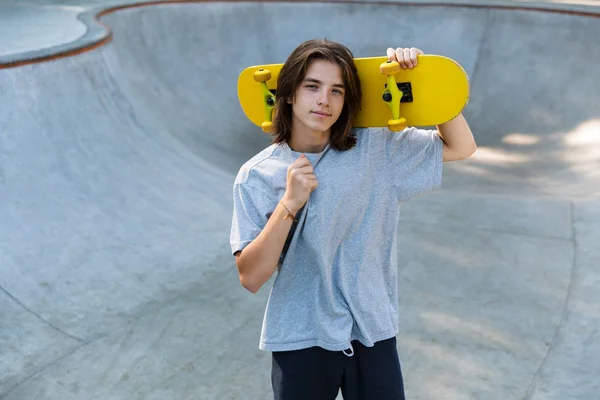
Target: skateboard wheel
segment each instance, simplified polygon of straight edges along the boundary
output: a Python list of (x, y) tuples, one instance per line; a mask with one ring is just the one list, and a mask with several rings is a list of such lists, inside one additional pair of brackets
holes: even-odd
[(399, 63), (395, 61), (387, 61), (389, 62), (382, 63), (380, 66), (380, 72), (385, 75), (391, 75), (401, 70)]
[(255, 72), (254, 73), (254, 80), (258, 82), (265, 82), (271, 79), (271, 72), (268, 70), (261, 69)]
[(272, 126), (272, 122), (268, 122), (266, 121), (261, 124), (262, 131), (266, 133), (270, 133), (271, 131)]
[(405, 129), (407, 125), (405, 117), (400, 119), (396, 120), (389, 120), (388, 123), (388, 128), (392, 131), (399, 131)]

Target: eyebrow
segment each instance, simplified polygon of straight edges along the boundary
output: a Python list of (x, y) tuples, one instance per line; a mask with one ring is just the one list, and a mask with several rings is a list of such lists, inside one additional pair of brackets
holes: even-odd
[[(322, 83), (320, 80), (313, 78), (307, 78), (303, 80), (305, 81), (303, 82), (311, 82), (319, 84), (323, 84)], [(344, 88), (344, 86), (345, 85), (337, 83), (339, 84), (334, 84), (332, 85), (333, 87)]]

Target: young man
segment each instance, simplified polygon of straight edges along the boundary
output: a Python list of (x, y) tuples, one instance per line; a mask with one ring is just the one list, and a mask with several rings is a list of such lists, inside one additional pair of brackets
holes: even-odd
[[(409, 199), (437, 188), (441, 185), (442, 162), (468, 158), (477, 147), (469, 127), (462, 115), (431, 130), (408, 128), (398, 133), (383, 129), (352, 129), (361, 99), (360, 84), (350, 50), (340, 44), (325, 40), (312, 40), (303, 43), (293, 51), (280, 72), (273, 126), (274, 143), (241, 166), (233, 186), (234, 206), (231, 235), (231, 245), (242, 285), (254, 294), (277, 271), (263, 321), (260, 349), (272, 352), (272, 383), (275, 399), (334, 400), (341, 387), (344, 399), (404, 399), (403, 381), (395, 340), (398, 331), (397, 230), (400, 205)], [(414, 68), (422, 51), (414, 48), (387, 48), (388, 59), (398, 61), (403, 68)]]

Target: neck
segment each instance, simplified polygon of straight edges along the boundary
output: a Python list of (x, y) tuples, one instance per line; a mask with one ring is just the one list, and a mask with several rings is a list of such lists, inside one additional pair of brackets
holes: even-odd
[(322, 132), (312, 131), (299, 133), (293, 130), (290, 140), (288, 144), (293, 151), (304, 153), (319, 153), (323, 151), (329, 142), (330, 136), (330, 131)]

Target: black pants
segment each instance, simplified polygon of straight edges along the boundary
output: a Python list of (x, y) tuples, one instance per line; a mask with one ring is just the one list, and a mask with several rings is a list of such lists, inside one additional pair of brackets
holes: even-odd
[(374, 347), (366, 347), (357, 341), (352, 341), (353, 355), (351, 350), (333, 352), (317, 347), (294, 351), (272, 352), (272, 383), (275, 400), (335, 400), (340, 388), (344, 400), (405, 400), (402, 374), (394, 337), (386, 340), (375, 343)]

